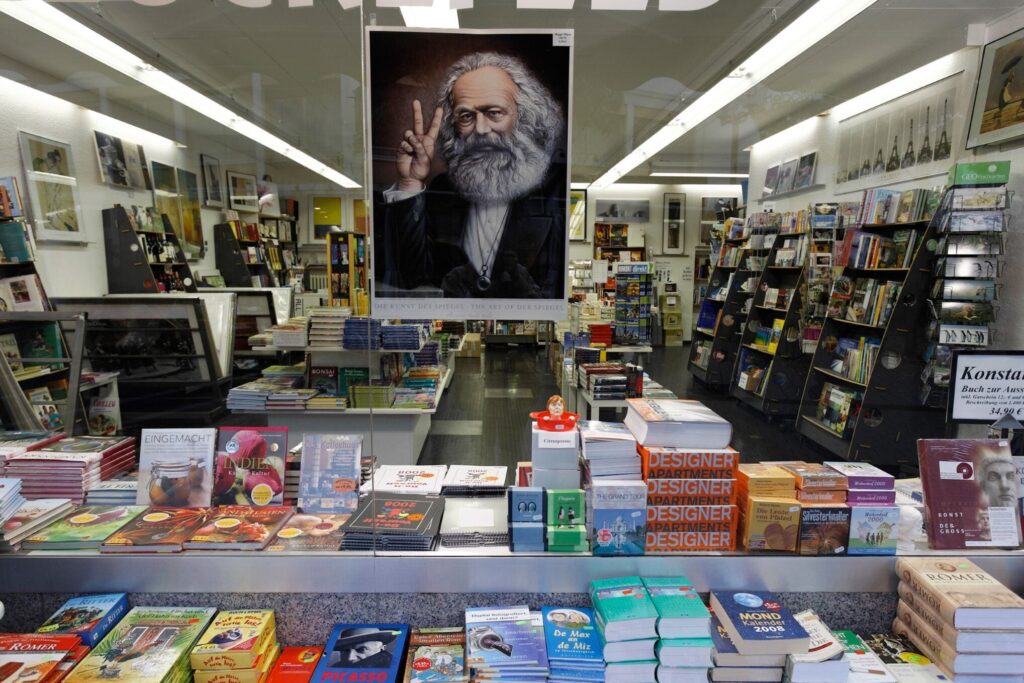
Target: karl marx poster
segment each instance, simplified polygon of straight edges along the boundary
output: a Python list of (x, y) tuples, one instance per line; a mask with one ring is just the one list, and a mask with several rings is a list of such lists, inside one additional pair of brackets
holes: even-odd
[(370, 180), (373, 199), (373, 316), (389, 318), (562, 319), (566, 318), (567, 226), (572, 54), (572, 31), (430, 31), (403, 29), (367, 28), (367, 62)]

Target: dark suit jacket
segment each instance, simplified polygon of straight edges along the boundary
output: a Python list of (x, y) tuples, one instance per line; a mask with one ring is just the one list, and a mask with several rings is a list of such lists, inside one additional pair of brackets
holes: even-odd
[(377, 251), (377, 280), (406, 290), (423, 285), (441, 287), (446, 297), (531, 298), (564, 299), (566, 218), (566, 166), (560, 163), (553, 163), (543, 184), (527, 196), (512, 202), (490, 276), (492, 283), (489, 289), (481, 291), (475, 286), (479, 275), (461, 246), (469, 205), (455, 190), (446, 173), (436, 177), (425, 191), (409, 199), (390, 203), (379, 200), (377, 216), (381, 219), (377, 236), (378, 244), (383, 246), (383, 261)]

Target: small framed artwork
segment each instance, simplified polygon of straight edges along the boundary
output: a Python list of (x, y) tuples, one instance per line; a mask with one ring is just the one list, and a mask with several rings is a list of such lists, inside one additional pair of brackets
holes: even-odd
[(596, 199), (596, 217), (604, 223), (648, 223), (650, 218), (650, 200), (620, 199)]
[(204, 154), (200, 154), (200, 161), (203, 180), (203, 205), (207, 207), (216, 208), (224, 208), (223, 188), (220, 180), (222, 176), (220, 163), (218, 159), (209, 155)]
[(144, 190), (152, 190), (144, 152), (142, 146), (99, 131), (94, 131), (95, 143), (102, 181), (108, 186)]
[(587, 194), (586, 190), (571, 190), (569, 202), (569, 239), (573, 242), (585, 242), (587, 239)]
[(256, 175), (238, 173), (228, 170), (227, 177), (229, 196), (229, 208), (237, 211), (254, 213), (259, 211), (258, 190)]
[(153, 160), (152, 169), (154, 207), (158, 215), (166, 214), (172, 225), (172, 230), (181, 242), (185, 241), (182, 219), (181, 197), (179, 192), (178, 177), (175, 168)]
[(684, 231), (685, 201), (686, 197), (684, 193), (664, 193), (663, 198), (663, 221), (662, 254), (682, 254), (684, 249)]
[(778, 181), (775, 194), (784, 194), (792, 191), (794, 187), (796, 178), (796, 173), (799, 163), (799, 159), (792, 159), (784, 163), (780, 169)]
[(986, 45), (983, 49), (968, 135), (967, 148), (998, 143), (1024, 135), (1024, 34), (1024, 27)]
[(737, 199), (734, 197), (702, 197), (701, 216), (701, 222), (704, 224), (714, 224), (724, 220), (729, 217), (735, 216), (737, 208)]
[(326, 235), (334, 229), (342, 229), (343, 217), (342, 219), (343, 203), (342, 198), (337, 196), (313, 196), (311, 204), (312, 218), (310, 222), (311, 230), (309, 236), (309, 242), (316, 242), (325, 240)]
[(35, 238), (40, 241), (56, 241), (74, 243), (87, 243), (89, 239), (81, 215), (81, 208), (70, 144), (19, 131), (19, 140), (26, 177), (26, 190), (32, 213)]
[(816, 169), (817, 151), (801, 156), (796, 173), (796, 177), (793, 190), (798, 190), (808, 188), (814, 183)]
[(177, 174), (182, 233), (181, 238), (182, 246), (188, 259), (196, 259), (201, 258), (205, 250), (199, 198), (198, 178), (195, 173), (182, 169), (177, 169)]
[(762, 196), (765, 197), (769, 196), (775, 193), (778, 181), (780, 168), (780, 164), (775, 164), (767, 169), (764, 182), (764, 186), (762, 192)]

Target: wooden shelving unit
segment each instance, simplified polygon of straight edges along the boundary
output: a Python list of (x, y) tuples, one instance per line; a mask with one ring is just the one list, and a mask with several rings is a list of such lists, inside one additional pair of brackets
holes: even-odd
[(182, 247), (166, 213), (160, 216), (161, 226), (142, 226), (130, 216), (126, 208), (118, 205), (102, 211), (107, 270), (108, 291), (113, 294), (155, 293), (169, 291), (197, 292), (197, 284)]
[(361, 310), (368, 290), (368, 255), (365, 235), (353, 232), (342, 232), (327, 234), (327, 266), (329, 305), (351, 307), (355, 315), (363, 315), (368, 312)]

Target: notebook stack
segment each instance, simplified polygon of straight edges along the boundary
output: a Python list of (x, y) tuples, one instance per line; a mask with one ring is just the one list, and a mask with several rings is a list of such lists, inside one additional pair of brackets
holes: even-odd
[(349, 393), (349, 406), (354, 409), (385, 408), (391, 408), (395, 399), (396, 390), (395, 386), (389, 383), (377, 383), (351, 384), (348, 389)]
[(465, 613), (466, 643), (466, 661), (471, 670), (473, 680), (511, 680), (524, 683), (545, 683), (549, 672), (544, 632), (543, 618), (539, 612), (532, 612), (525, 605), (524, 606), (466, 608)]
[(262, 681), (281, 650), (276, 637), (275, 615), (273, 610), (226, 610), (218, 613), (192, 649), (190, 655), (190, 662), (194, 683), (225, 683), (229, 681)]
[(510, 549), (514, 552), (541, 552), (545, 550), (546, 531), (545, 518), (545, 497), (543, 488), (514, 486), (508, 489), (508, 515), (510, 539)]
[(351, 309), (347, 307), (316, 307), (308, 315), (309, 322), (308, 345), (313, 347), (341, 348), (344, 340), (344, 329), (346, 320), (351, 314)]
[(135, 464), (135, 439), (122, 437), (92, 437), (82, 436), (65, 438), (37, 449), (13, 456), (8, 460), (5, 472), (8, 477), (22, 479), (22, 494), (28, 499), (67, 497), (78, 505), (84, 501), (86, 491), (101, 481), (111, 479)]
[(0, 478), (0, 528), (26, 503), (26, 499), (21, 495), (21, 489), (22, 483), (20, 479)]
[(897, 616), (893, 624), (894, 633), (907, 637), (920, 652), (934, 662), (948, 676), (957, 681), (968, 679), (974, 683), (1018, 681), (1024, 671), (1024, 600), (975, 564), (965, 558), (899, 557), (895, 569), (900, 580)]
[(85, 503), (89, 505), (126, 505), (135, 503), (137, 495), (138, 483), (137, 478), (119, 478), (114, 480), (102, 481), (86, 491)]
[(0, 553), (18, 551), (23, 540), (41, 529), (46, 527), (67, 514), (73, 509), (73, 505), (69, 499), (42, 499), (26, 502), (9, 518), (0, 527)]
[(475, 497), (484, 496), (504, 496), (507, 473), (507, 466), (490, 466), (450, 465), (443, 481), (441, 493), (447, 496)]
[(386, 324), (381, 326), (381, 348), (385, 350), (404, 351), (418, 351), (426, 341), (427, 336), (423, 326), (416, 324)]
[(574, 429), (560, 432), (540, 430), (534, 422), (532, 428), (531, 454), (532, 466), (532, 485), (547, 488), (575, 488), (580, 486), (580, 471), (578, 449), (578, 432)]
[(550, 552), (588, 552), (590, 548), (588, 540), (588, 530), (586, 524), (586, 512), (584, 491), (580, 489), (545, 489), (546, 550)]
[(705, 683), (708, 679), (708, 672), (713, 667), (712, 656), (713, 643), (710, 637), (711, 617), (699, 595), (688, 579), (681, 577), (644, 578), (643, 582), (658, 615), (657, 626), (658, 638), (655, 649), (658, 662), (657, 679), (660, 683)]
[(590, 481), (602, 479), (629, 480), (640, 480), (642, 476), (640, 459), (635, 438), (624, 424), (616, 422), (580, 421), (578, 425), (585, 469)]
[(455, 497), (445, 497), (444, 514), (440, 527), (440, 537), (442, 545), (451, 547), (509, 546), (509, 534), (505, 500), (497, 497), (471, 498)]
[[(711, 607), (714, 615), (712, 637), (714, 642), (713, 659), (715, 666), (711, 673), (711, 681), (729, 683), (738, 681), (777, 682), (782, 680), (787, 658), (790, 654), (807, 655), (810, 649), (811, 638), (803, 627), (773, 594), (752, 592), (711, 592)], [(765, 623), (772, 623), (770, 631), (764, 628)]]
[(605, 680), (604, 675), (605, 666), (600, 639), (597, 629), (593, 612), (585, 608), (543, 607), (541, 613), (543, 618), (545, 642), (549, 668), (548, 683), (577, 683), (584, 681), (591, 683), (601, 683)]
[(343, 333), (343, 348), (351, 350), (377, 350), (381, 348), (381, 321), (367, 318), (348, 318), (345, 323)]
[(376, 492), (361, 499), (355, 512), (342, 528), (343, 535), (342, 550), (409, 551), (428, 551), (434, 548), (444, 507), (444, 497), (429, 495), (408, 495)]
[(593, 580), (590, 585), (590, 595), (601, 642), (603, 658), (606, 662), (605, 679), (607, 683), (656, 683), (658, 663), (656, 656), (658, 613), (640, 576)]

